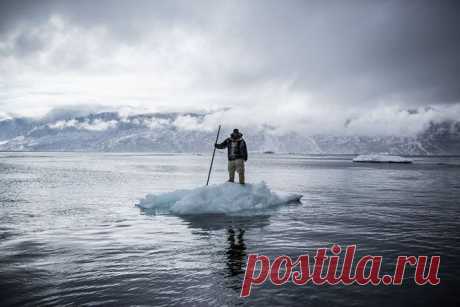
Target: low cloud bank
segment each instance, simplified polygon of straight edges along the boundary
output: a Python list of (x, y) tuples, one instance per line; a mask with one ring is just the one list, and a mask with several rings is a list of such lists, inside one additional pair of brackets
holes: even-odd
[(103, 131), (112, 128), (116, 127), (118, 123), (116, 120), (105, 121), (97, 119), (91, 121), (87, 120), (81, 122), (74, 119), (69, 120), (61, 120), (47, 126), (50, 128), (55, 129), (74, 128), (82, 130), (99, 131)]
[(297, 109), (292, 105), (286, 104), (279, 107), (278, 112), (268, 112), (262, 108), (252, 107), (244, 108), (244, 107), (228, 109), (207, 114), (202, 118), (198, 118), (187, 115), (179, 116), (173, 123), (176, 127), (189, 130), (197, 130), (212, 131), (220, 124), (233, 127), (239, 127), (268, 130), (275, 134), (287, 134), (293, 132), (305, 135), (333, 135), (384, 136), (414, 136), (426, 130), (432, 123), (436, 124), (448, 121), (457, 121), (460, 117), (460, 105), (444, 105), (432, 107), (421, 107), (413, 109), (404, 109), (397, 106), (379, 106), (369, 110), (349, 109), (324, 107), (326, 108)]
[[(228, 128), (237, 127), (254, 131), (263, 130), (278, 135), (293, 133), (304, 135), (371, 136), (398, 136), (409, 137), (414, 136), (426, 130), (430, 125), (445, 122), (456, 122), (460, 116), (460, 105), (440, 105), (432, 107), (422, 107), (411, 109), (405, 109), (395, 106), (378, 106), (370, 110), (346, 109), (328, 107), (299, 110), (292, 104), (287, 103), (282, 105), (274, 112), (251, 106), (231, 108), (205, 113), (180, 113), (168, 118), (156, 117), (162, 113), (154, 113), (149, 116), (141, 117), (135, 116), (143, 113), (132, 110), (128, 113), (120, 110), (116, 119), (92, 119), (84, 118), (75, 119), (82, 114), (78, 111), (74, 118), (70, 112), (59, 111), (65, 119), (56, 119), (47, 125), (50, 129), (56, 129), (72, 128), (96, 131), (102, 131), (116, 127), (120, 123), (143, 127), (151, 129), (162, 128), (172, 128), (182, 130), (212, 132), (220, 124)], [(3, 114), (3, 118), (12, 118), (7, 114)], [(115, 108), (111, 111), (117, 112)]]

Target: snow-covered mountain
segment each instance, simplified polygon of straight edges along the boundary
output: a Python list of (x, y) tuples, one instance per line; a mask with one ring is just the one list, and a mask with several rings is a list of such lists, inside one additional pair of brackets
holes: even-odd
[[(163, 113), (122, 116), (115, 112), (104, 112), (78, 116), (67, 115), (57, 116), (49, 116), (43, 119), (13, 118), (0, 120), (0, 150), (5, 151), (109, 151), (132, 152), (140, 151), (159, 152), (207, 152), (214, 141), (216, 131), (209, 131), (199, 126), (205, 115), (193, 113)], [(367, 153), (384, 152), (394, 154), (419, 155), (434, 154), (460, 154), (460, 122), (444, 122), (437, 124), (433, 123), (422, 133), (414, 137), (389, 136), (385, 137), (355, 136), (337, 136), (317, 135), (305, 136), (298, 133), (290, 133), (282, 135), (275, 134), (269, 129), (243, 129), (250, 151), (263, 151), (309, 153)], [(231, 131), (223, 131), (226, 136)]]

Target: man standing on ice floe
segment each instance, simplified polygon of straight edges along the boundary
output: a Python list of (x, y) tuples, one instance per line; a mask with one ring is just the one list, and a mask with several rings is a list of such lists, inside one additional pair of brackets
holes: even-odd
[(248, 156), (246, 144), (242, 137), (243, 135), (238, 129), (234, 129), (232, 134), (225, 141), (219, 144), (217, 142), (214, 146), (218, 149), (228, 148), (228, 162), (229, 182), (234, 182), (235, 170), (239, 175), (239, 183), (244, 185), (245, 181), (244, 170), (245, 172), (244, 163), (247, 160)]

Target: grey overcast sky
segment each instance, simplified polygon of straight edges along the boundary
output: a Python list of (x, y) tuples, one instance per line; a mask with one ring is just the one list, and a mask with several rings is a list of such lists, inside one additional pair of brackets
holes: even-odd
[(219, 122), (273, 127), (283, 131), (365, 134), (411, 135), (420, 131), (431, 121), (458, 120), (460, 114), (460, 1), (165, 1), (12, 1), (0, 3), (0, 118), (19, 115), (40, 116), (54, 108), (118, 109), (125, 112), (164, 111), (214, 111), (201, 126), (212, 126)]

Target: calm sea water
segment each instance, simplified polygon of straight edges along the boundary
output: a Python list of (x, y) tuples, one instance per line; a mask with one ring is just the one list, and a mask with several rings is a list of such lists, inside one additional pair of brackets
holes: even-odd
[[(0, 305), (142, 305), (159, 306), (166, 305), (231, 306), (235, 305), (338, 306), (387, 306), (430, 305), (434, 306), (459, 305), (458, 293), (460, 265), (460, 159), (456, 157), (431, 158), (417, 157), (412, 165), (382, 164), (353, 164), (350, 156), (310, 156), (252, 155), (247, 166), (248, 182), (266, 181), (273, 190), (304, 194), (301, 204), (285, 206), (264, 215), (245, 217), (202, 216), (180, 217), (166, 214), (152, 215), (134, 206), (136, 202), (147, 194), (201, 186), (205, 183), (210, 157), (194, 155), (72, 153), (0, 153)], [(251, 297), (244, 299), (238, 298), (248, 253), (260, 253), (273, 257), (284, 254), (294, 257), (315, 251), (319, 247), (330, 247), (334, 242), (342, 245), (357, 244), (359, 254), (384, 255), (384, 269), (390, 269), (398, 255), (441, 255), (440, 286), (416, 286), (409, 275), (403, 286), (296, 286), (289, 284), (278, 287), (267, 284), (253, 288)], [(217, 183), (226, 180), (226, 163), (224, 155), (218, 155), (211, 181)]]

